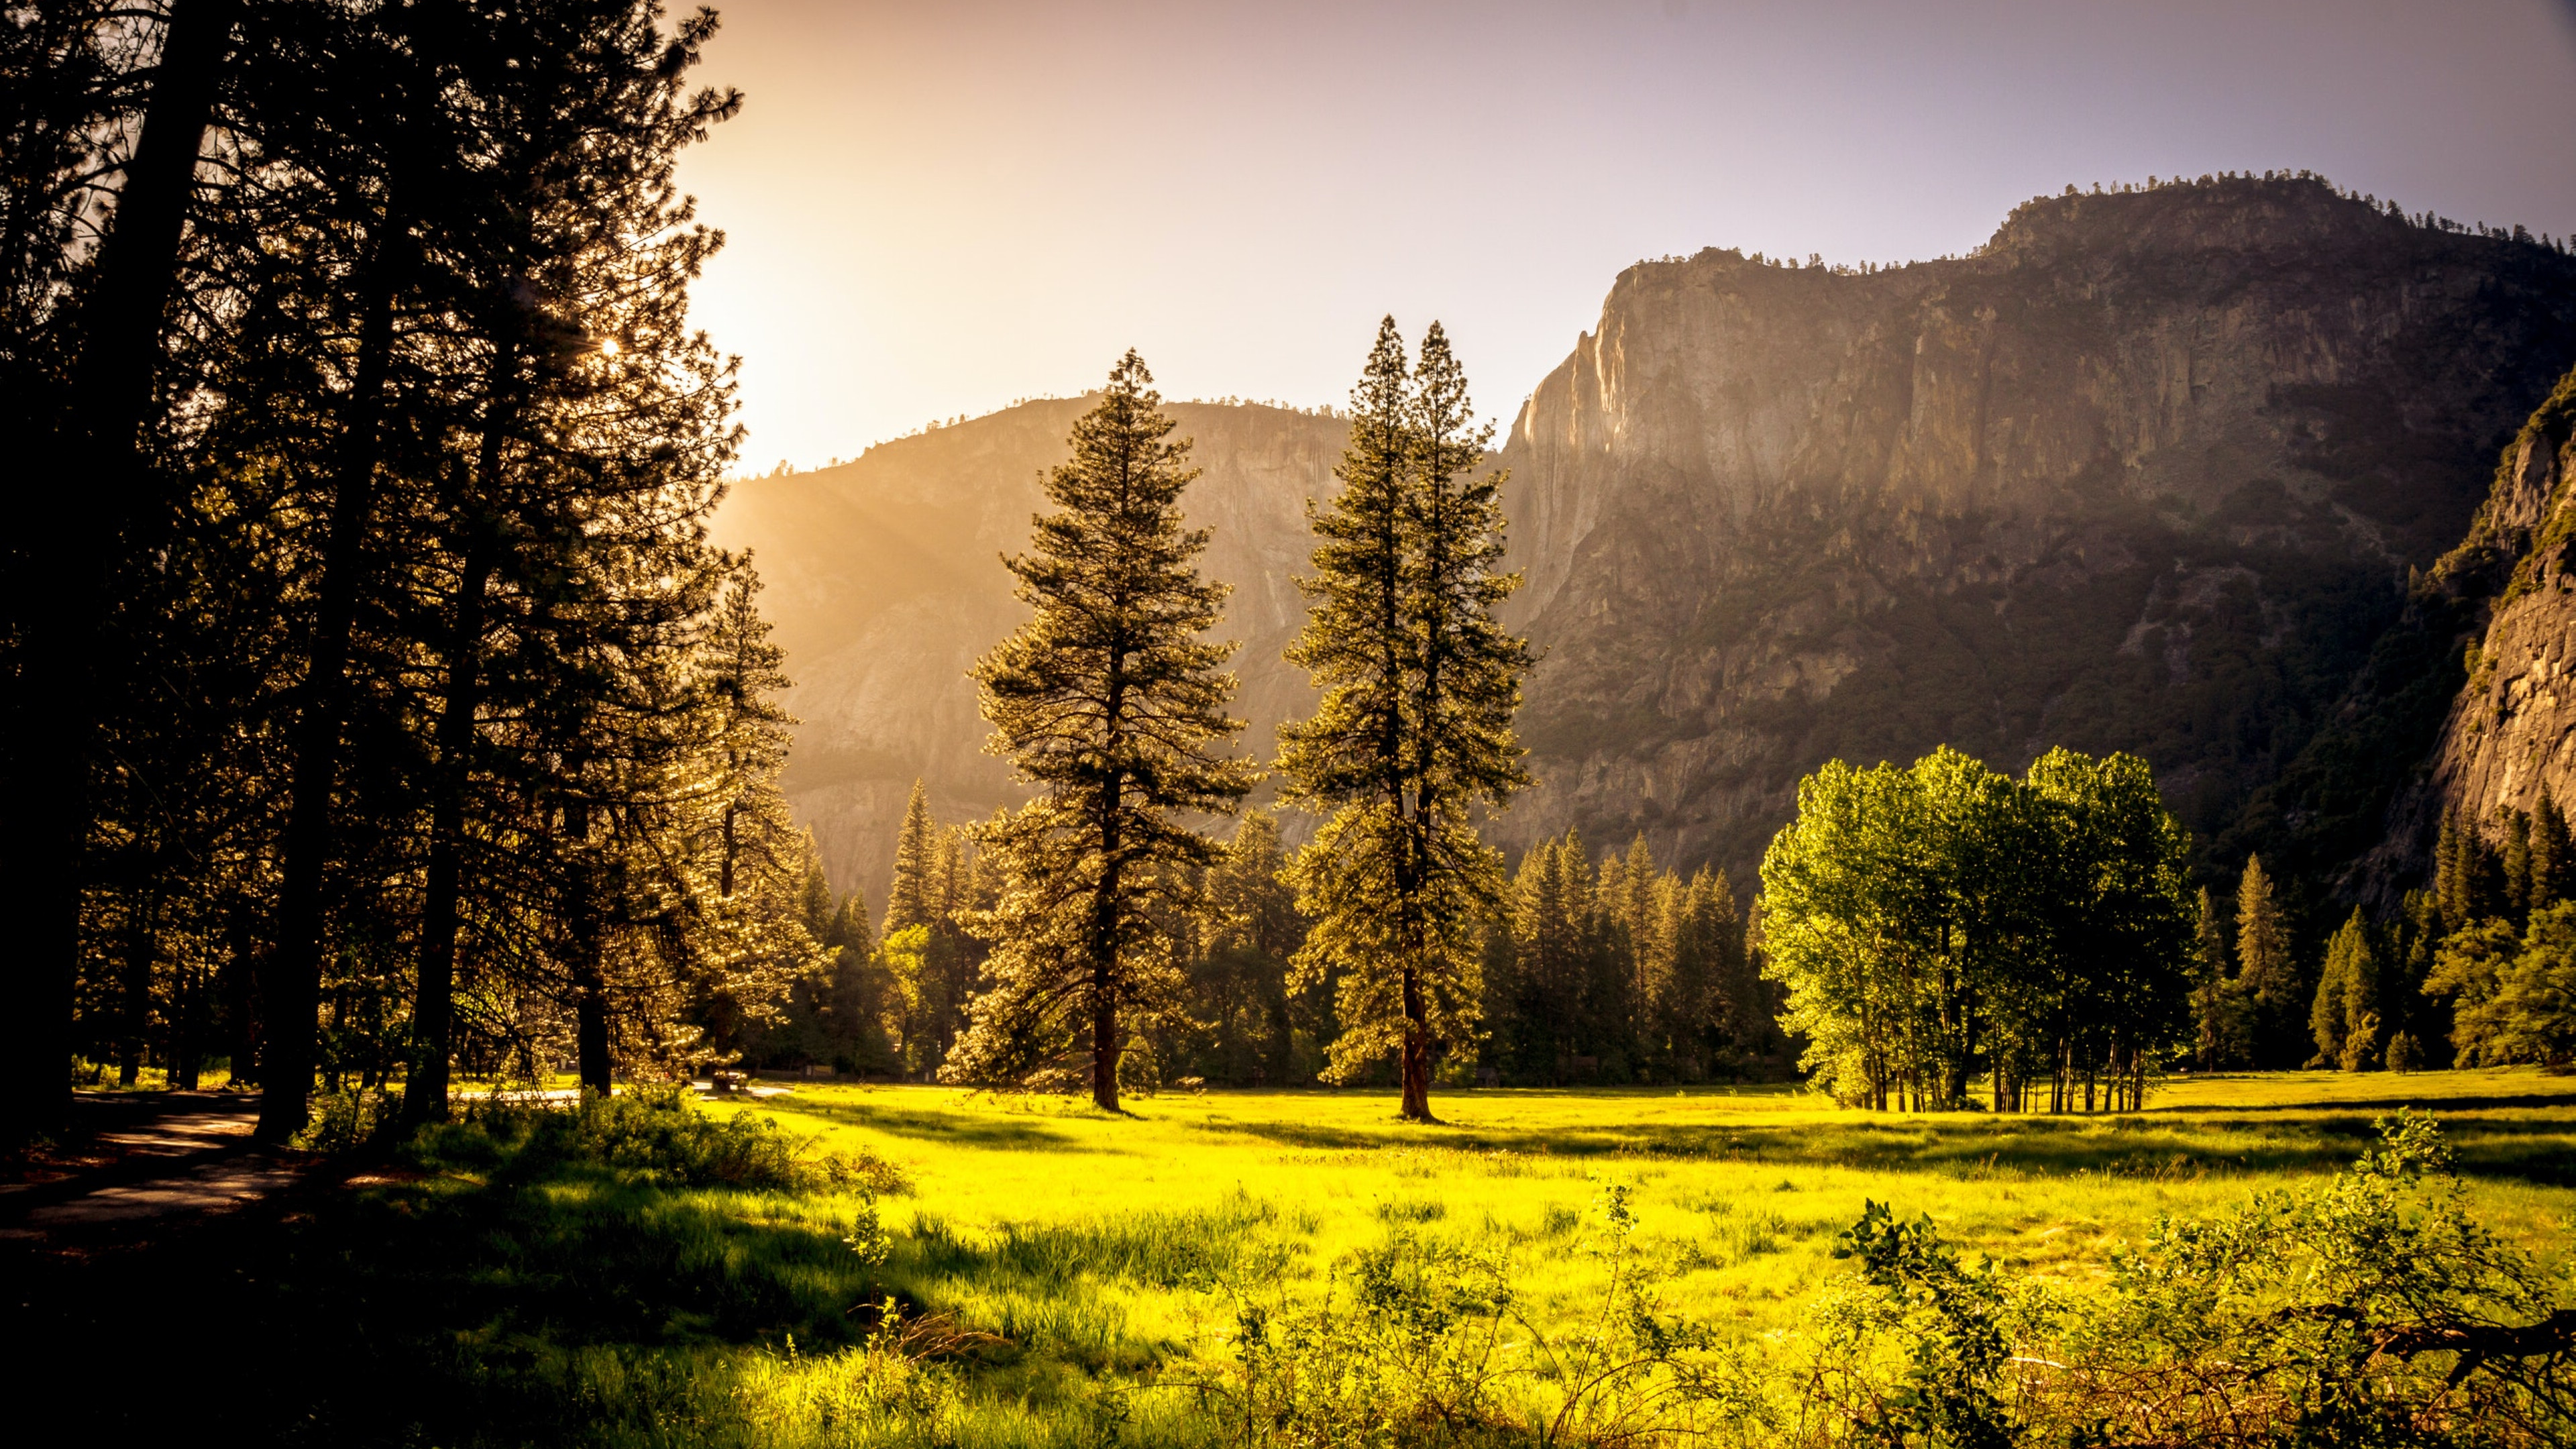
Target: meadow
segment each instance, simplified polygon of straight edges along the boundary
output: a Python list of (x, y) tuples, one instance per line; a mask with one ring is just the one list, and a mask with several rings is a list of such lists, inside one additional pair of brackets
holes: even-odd
[[(1311, 1281), (1397, 1223), (1515, 1247), (1516, 1285), (1553, 1315), (1597, 1302), (1602, 1265), (1574, 1249), (1605, 1184), (1627, 1183), (1642, 1245), (1664, 1268), (1663, 1301), (1673, 1313), (1762, 1331), (1785, 1324), (1839, 1267), (1830, 1249), (1872, 1200), (1931, 1216), (1952, 1239), (2005, 1263), (2078, 1282), (2100, 1273), (2113, 1243), (2138, 1237), (2157, 1216), (2213, 1213), (2261, 1188), (2326, 1177), (2356, 1158), (2378, 1117), (2410, 1104), (2438, 1114), (2484, 1221), (2541, 1252), (2563, 1251), (2566, 1223), (2576, 1219), (2576, 1083), (2527, 1068), (2410, 1074), (2232, 1074), (2169, 1085), (2143, 1113), (2096, 1117), (1852, 1112), (1795, 1087), (1455, 1091), (1434, 1099), (1445, 1126), (1398, 1123), (1384, 1095), (1336, 1091), (1217, 1092), (1138, 1099), (1125, 1121), (1055, 1098), (999, 1097), (925, 1087), (821, 1087), (717, 1112), (751, 1112), (901, 1164), (913, 1190), (882, 1205), (894, 1241), (886, 1276), (903, 1293), (993, 1331), (1087, 1363), (1140, 1366), (1208, 1352), (1226, 1322), (1199, 1288), (1254, 1233), (1286, 1245), (1288, 1276)], [(1064, 1268), (1034, 1294), (1026, 1274), (989, 1272), (990, 1261), (1037, 1262), (1061, 1253)]]
[[(1116, 1118), (1060, 1100), (909, 1086), (815, 1085), (755, 1101), (715, 1099), (704, 1111), (743, 1134), (773, 1122), (804, 1160), (865, 1164), (866, 1177), (784, 1189), (639, 1169), (617, 1148), (590, 1165), (540, 1155), (486, 1121), (428, 1135), (270, 1224), (232, 1228), (188, 1253), (87, 1268), (86, 1300), (217, 1303), (230, 1332), (152, 1369), (173, 1395), (231, 1394), (246, 1354), (285, 1351), (297, 1367), (244, 1409), (277, 1442), (488, 1444), (1192, 1444), (1290, 1441), (1225, 1419), (1247, 1366), (1246, 1326), (1357, 1299), (1389, 1271), (1417, 1275), (1412, 1305), (1454, 1314), (1505, 1301), (1523, 1352), (1584, 1353), (1634, 1301), (1715, 1346), (1759, 1355), (1810, 1318), (1853, 1269), (1833, 1249), (1872, 1201), (1930, 1216), (1946, 1240), (2031, 1278), (2082, 1294), (2162, 1215), (2217, 1215), (2262, 1189), (2325, 1183), (2373, 1141), (2373, 1120), (2408, 1104), (2437, 1114), (2477, 1217), (2552, 1266), (2564, 1265), (2576, 1211), (2576, 1083), (2526, 1069), (2404, 1075), (2269, 1074), (2174, 1082), (2139, 1113), (2086, 1118), (1852, 1113), (1795, 1088), (1453, 1091), (1434, 1097), (1443, 1126), (1399, 1124), (1387, 1094), (1327, 1090), (1161, 1094)], [(1669, 1442), (1567, 1431), (1553, 1442)], [(1285, 1332), (1309, 1352), (1330, 1335), (1310, 1326)]]

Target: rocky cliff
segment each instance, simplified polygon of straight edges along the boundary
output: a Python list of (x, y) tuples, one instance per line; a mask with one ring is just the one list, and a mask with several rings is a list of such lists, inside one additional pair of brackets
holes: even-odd
[(1575, 822), (1596, 842), (1642, 830), (1665, 859), (1714, 859), (1745, 873), (1791, 806), (1795, 780), (1825, 758), (1905, 759), (1945, 741), (2013, 769), (2050, 744), (2144, 753), (2206, 849), (2235, 852), (2336, 816), (2342, 836), (2309, 849), (2352, 856), (2375, 840), (2393, 783), (2423, 758), (2433, 728), (2359, 752), (2328, 727), (2370, 693), (2374, 651), (2405, 615), (2407, 577), (2457, 544), (2479, 506), (2495, 454), (2576, 354), (2576, 258), (2524, 241), (2426, 227), (2311, 181), (2247, 179), (2042, 199), (2019, 208), (1976, 256), (1863, 273), (1783, 267), (1722, 250), (1629, 269), (1610, 291), (1599, 325), (1524, 406), (1504, 449), (1515, 557), (1530, 579), (1515, 616), (1546, 652), (1522, 721), (1542, 784), (1499, 825), (1512, 841)]
[[(2576, 373), (2568, 376), (2504, 451), (2489, 498), (2467, 543), (2449, 565), (2462, 574), (2492, 562), (2499, 585), (2466, 671), (2468, 676), (2443, 727), (2428, 803), (2458, 809), (2493, 832), (2501, 810), (2534, 811), (2545, 790), (2562, 808), (2576, 807), (2576, 488)], [(2430, 819), (2403, 821), (2394, 848), (2420, 850)]]
[[(865, 888), (872, 907), (882, 907), (895, 836), (913, 780), (925, 779), (935, 813), (949, 822), (976, 818), (1018, 801), (1006, 763), (982, 752), (986, 736), (966, 669), (1025, 617), (999, 556), (1025, 547), (1031, 516), (1042, 509), (1041, 472), (1065, 459), (1071, 422), (1092, 399), (1042, 400), (870, 449), (854, 464), (734, 484), (713, 530), (719, 544), (751, 550), (767, 585), (764, 603), (797, 685), (788, 702), (799, 723), (786, 784), (796, 816), (812, 828), (837, 889)], [(1325, 493), (1347, 429), (1332, 417), (1258, 406), (1178, 403), (1166, 405), (1204, 472), (1184, 498), (1192, 522), (1214, 532), (1202, 568), (1232, 585), (1223, 634), (1242, 643), (1235, 661), (1246, 752), (1268, 755), (1278, 720), (1311, 707), (1313, 694), (1280, 653), (1303, 619), (1303, 603), (1289, 576), (1306, 562), (1305, 500)]]

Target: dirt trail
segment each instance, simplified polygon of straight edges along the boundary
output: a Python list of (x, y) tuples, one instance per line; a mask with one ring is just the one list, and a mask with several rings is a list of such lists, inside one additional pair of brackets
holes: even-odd
[(240, 1097), (208, 1092), (84, 1093), (75, 1099), (71, 1147), (46, 1170), (25, 1181), (0, 1183), (0, 1240), (34, 1244), (122, 1238), (168, 1223), (227, 1211), (275, 1194), (300, 1180), (312, 1159), (253, 1141), (257, 1104)]

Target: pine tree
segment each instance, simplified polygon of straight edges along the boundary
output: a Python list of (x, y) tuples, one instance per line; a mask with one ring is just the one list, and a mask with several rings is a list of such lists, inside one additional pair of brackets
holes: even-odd
[(2544, 789), (2533, 813), (2530, 834), (2530, 859), (2527, 909), (2538, 913), (2568, 896), (2571, 865), (2569, 828), (2552, 795)]
[(2199, 973), (2193, 1001), (2196, 1030), (2195, 1058), (2203, 1071), (2214, 1071), (2247, 1064), (2251, 1049), (2248, 1009), (2241, 983), (2230, 975), (2223, 921), (2209, 891), (2202, 887), (2197, 896)]
[(897, 841), (892, 882), (888, 892), (883, 934), (890, 936), (909, 927), (931, 925), (938, 830), (928, 808), (924, 781), (915, 779)]
[(2255, 1054), (2259, 1065), (2296, 1065), (2306, 1054), (2294, 1044), (2299, 1036), (2297, 1014), (2303, 1006), (2296, 967), (2291, 957), (2287, 930), (2274, 897), (2272, 885), (2257, 856), (2250, 856), (2239, 885), (2236, 947), (2240, 983), (2253, 1018)]
[(1492, 611), (1519, 583), (1500, 568), (1504, 547), (1498, 474), (1477, 477), (1492, 431), (1474, 426), (1463, 373), (1436, 322), (1410, 375), (1393, 318), (1385, 318), (1353, 395), (1352, 426), (1333, 502), (1309, 514), (1318, 537), (1308, 623), (1287, 656), (1307, 670), (1324, 697), (1314, 717), (1282, 728), (1281, 762), (1290, 800), (1334, 813), (1292, 867), (1301, 909), (1314, 921), (1298, 969), (1306, 981), (1337, 971), (1341, 1034), (1331, 1048), (1334, 1075), (1347, 1080), (1392, 1055), (1399, 1062), (1405, 1118), (1430, 1121), (1429, 1090), (1434, 1054), (1473, 1047), (1482, 993), (1480, 924), (1502, 901), (1501, 857), (1479, 839), (1468, 815), (1479, 803), (1500, 806), (1526, 781), (1511, 724), (1529, 651), (1495, 622)]
[(2500, 812), (2504, 828), (2504, 840), (2499, 859), (2501, 892), (2506, 912), (2519, 926), (2527, 917), (2531, 897), (2532, 853), (2532, 821), (2527, 813), (2517, 809), (2506, 809)]
[(1087, 1035), (1093, 1100), (1106, 1111), (1119, 1109), (1118, 1062), (1139, 1014), (1161, 1010), (1176, 988), (1168, 943), (1152, 918), (1178, 866), (1208, 864), (1217, 848), (1186, 821), (1190, 814), (1231, 814), (1254, 778), (1249, 766), (1213, 752), (1242, 726), (1222, 713), (1235, 681), (1219, 669), (1233, 646), (1204, 643), (1226, 589), (1200, 579), (1194, 564), (1208, 534), (1182, 528), (1180, 494), (1194, 476), (1143, 362), (1131, 349), (1112, 371), (1100, 403), (1073, 427), (1073, 459), (1050, 473), (1046, 492), (1058, 511), (1037, 518), (1031, 551), (1006, 561), (1035, 616), (976, 666), (993, 751), (1008, 755), (1039, 797), (985, 825), (979, 837), (998, 875), (999, 901), (979, 918), (994, 949), (966, 1031), (948, 1057), (942, 1077), (962, 1081), (1023, 1080), (1048, 1068)]
[[(2325, 963), (2311, 1006), (2310, 1025), (2319, 1063), (2352, 1071), (2359, 1068), (2344, 1064), (2358, 1060), (2376, 1060), (2376, 1007), (2378, 970), (2369, 927), (2358, 907), (2330, 940)], [(2366, 1017), (2370, 1027), (2359, 1042), (2353, 1041), (2355, 1026)]]
[(1275, 819), (1267, 810), (1246, 813), (1222, 858), (1206, 874), (1201, 1004), (1217, 1030), (1219, 1067), (1229, 1080), (1287, 1082), (1293, 1074), (1293, 1030), (1287, 985), (1289, 964), (1302, 935), (1292, 893), (1279, 877), (1286, 862)]

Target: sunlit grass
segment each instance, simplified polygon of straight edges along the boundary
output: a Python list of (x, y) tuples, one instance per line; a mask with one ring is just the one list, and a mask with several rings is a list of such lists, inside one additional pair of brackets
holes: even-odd
[(1316, 1283), (1336, 1260), (1400, 1223), (1511, 1246), (1524, 1290), (1542, 1304), (1586, 1301), (1599, 1267), (1570, 1248), (1602, 1183), (1627, 1181), (1674, 1310), (1755, 1330), (1783, 1324), (1835, 1268), (1831, 1241), (1874, 1199), (1933, 1216), (1956, 1239), (2011, 1263), (2077, 1282), (2101, 1273), (2114, 1243), (2139, 1236), (2160, 1213), (2211, 1213), (2259, 1188), (2329, 1175), (2361, 1151), (2377, 1115), (2411, 1103), (2440, 1112), (2480, 1208), (2495, 1226), (2551, 1253), (2576, 1202), (2576, 1083), (2525, 1069), (2404, 1075), (2274, 1074), (2176, 1082), (2139, 1115), (2080, 1117), (1854, 1113), (1789, 1088), (1454, 1092), (1436, 1099), (1443, 1127), (1403, 1125), (1381, 1094), (1231, 1091), (1135, 1100), (1127, 1118), (1054, 1099), (1000, 1098), (943, 1088), (822, 1085), (724, 1111), (752, 1111), (905, 1164), (917, 1186), (910, 1202), (887, 1205), (897, 1244), (886, 1274), (906, 1296), (1017, 1338), (1025, 1334), (1087, 1366), (1131, 1368), (1214, 1349), (1212, 1281), (1252, 1239), (1283, 1244), (1290, 1276)]
[(2479, 1215), (2554, 1263), (2576, 1212), (2576, 1083), (2526, 1070), (2391, 1076), (2292, 1074), (2176, 1083), (2140, 1115), (2083, 1118), (1855, 1114), (1789, 1088), (1450, 1092), (1434, 1096), (1445, 1126), (1402, 1124), (1388, 1094), (1324, 1091), (1222, 1092), (1137, 1099), (1124, 1117), (1060, 1099), (997, 1097), (941, 1088), (807, 1084), (791, 1095), (706, 1103), (711, 1114), (766, 1116), (820, 1148), (868, 1152), (903, 1167), (902, 1188), (872, 1205), (887, 1234), (882, 1262), (851, 1247), (874, 1241), (863, 1194), (656, 1186), (605, 1164), (527, 1154), (471, 1125), (430, 1136), (365, 1183), (170, 1275), (168, 1264), (92, 1268), (65, 1289), (82, 1302), (153, 1293), (213, 1301), (241, 1280), (259, 1283), (234, 1333), (154, 1372), (221, 1385), (256, 1370), (225, 1355), (290, 1341), (308, 1368), (268, 1409), (333, 1443), (570, 1444), (1190, 1445), (1217, 1437), (1192, 1386), (1225, 1372), (1246, 1295), (1274, 1303), (1348, 1291), (1353, 1256), (1403, 1233), (1504, 1258), (1518, 1313), (1537, 1334), (1578, 1337), (1605, 1302), (1603, 1189), (1625, 1183), (1658, 1309), (1741, 1341), (1800, 1323), (1827, 1284), (1849, 1270), (1831, 1248), (1871, 1199), (1932, 1215), (1949, 1238), (2080, 1292), (2161, 1213), (2216, 1214), (2260, 1188), (2319, 1183), (2362, 1151), (2375, 1117), (2411, 1102), (2440, 1114)]

